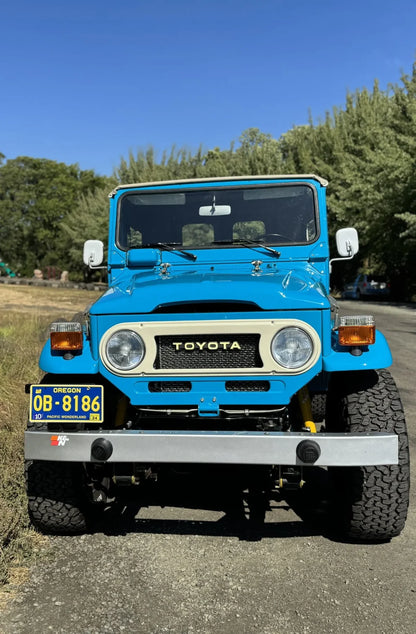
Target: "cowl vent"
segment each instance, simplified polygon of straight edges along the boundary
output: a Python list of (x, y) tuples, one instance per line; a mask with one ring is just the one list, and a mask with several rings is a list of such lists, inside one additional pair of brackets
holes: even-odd
[(251, 302), (188, 302), (184, 303), (179, 303), (160, 305), (153, 311), (153, 314), (167, 314), (184, 313), (189, 314), (193, 313), (197, 314), (202, 313), (215, 313), (238, 312), (250, 312), (259, 311), (260, 307), (256, 304)]

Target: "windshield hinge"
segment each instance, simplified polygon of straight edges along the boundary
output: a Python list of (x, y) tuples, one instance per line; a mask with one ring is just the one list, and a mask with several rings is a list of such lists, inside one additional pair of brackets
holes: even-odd
[(255, 274), (261, 273), (261, 269), (262, 261), (260, 260), (254, 260), (250, 263), (254, 266), (252, 273)]

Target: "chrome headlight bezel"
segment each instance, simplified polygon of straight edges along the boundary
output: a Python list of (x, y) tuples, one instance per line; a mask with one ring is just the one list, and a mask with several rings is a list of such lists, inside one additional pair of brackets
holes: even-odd
[[(308, 332), (299, 326), (289, 326), (279, 330), (272, 339), (270, 350), (274, 361), (282, 367), (291, 370), (298, 370), (308, 365), (311, 360), (314, 353), (314, 344), (312, 338)], [(293, 356), (297, 353), (298, 360), (293, 360)], [(298, 344), (297, 348), (293, 345), (293, 341)], [(290, 343), (290, 336), (292, 339), (292, 343)], [(292, 360), (289, 359), (292, 355)]]
[[(127, 329), (120, 329), (111, 334), (106, 343), (105, 348), (105, 356), (109, 365), (119, 371), (129, 371), (139, 366), (143, 361), (145, 354), (145, 345), (141, 336), (133, 330)], [(132, 357), (129, 361), (123, 361), (117, 359), (117, 348), (120, 349), (119, 356)], [(124, 344), (124, 352), (121, 348)], [(115, 348), (111, 351), (112, 346)]]

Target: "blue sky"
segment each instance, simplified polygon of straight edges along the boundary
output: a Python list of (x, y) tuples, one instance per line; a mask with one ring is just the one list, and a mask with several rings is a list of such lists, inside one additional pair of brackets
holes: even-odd
[(371, 88), (376, 77), (384, 90), (389, 83), (399, 83), (402, 70), (410, 74), (416, 51), (416, 2), (410, 0), (295, 1), (269, 0), (117, 0), (73, 0), (66, 2), (59, 0), (15, 0), (3, 4), (0, 16), (0, 151), (8, 158), (25, 155), (79, 164), (82, 169), (93, 169), (101, 174), (109, 174), (129, 152), (151, 145), (160, 151), (173, 145), (195, 148), (226, 147), (246, 129), (255, 126), (277, 138), (294, 125), (306, 124), (309, 110), (316, 120), (335, 106), (343, 106), (347, 90)]

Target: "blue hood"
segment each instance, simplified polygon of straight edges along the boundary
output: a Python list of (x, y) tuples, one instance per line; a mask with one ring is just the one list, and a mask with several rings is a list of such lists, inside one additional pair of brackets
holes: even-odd
[(240, 270), (232, 269), (203, 272), (199, 269), (179, 268), (164, 276), (155, 270), (136, 273), (112, 287), (91, 307), (90, 314), (95, 315), (124, 314), (143, 314), (150, 313), (161, 307), (177, 307), (177, 312), (181, 312), (181, 304), (201, 302), (201, 313), (205, 302), (242, 302), (242, 311), (248, 301), (260, 310), (293, 310), (329, 308), (330, 304), (325, 290), (315, 269), (308, 265), (298, 265), (296, 268), (288, 263), (288, 267), (282, 267), (277, 270), (254, 273), (252, 269)]

